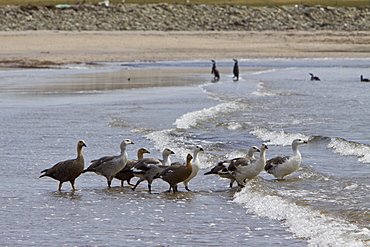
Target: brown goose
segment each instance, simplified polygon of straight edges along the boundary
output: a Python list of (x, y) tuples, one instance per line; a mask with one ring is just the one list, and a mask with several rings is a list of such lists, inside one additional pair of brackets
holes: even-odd
[(128, 157), (126, 150), (127, 145), (131, 144), (135, 144), (131, 141), (132, 140), (126, 139), (121, 142), (120, 146), (121, 152), (119, 155), (115, 156), (106, 156), (99, 158), (101, 159), (93, 160), (92, 163), (87, 169), (83, 170), (83, 173), (88, 172), (94, 172), (99, 175), (106, 177), (109, 189), (110, 187), (111, 189), (111, 182), (116, 174), (125, 167)]
[[(220, 162), (208, 172), (207, 172), (203, 175), (215, 174), (223, 178), (226, 178), (230, 180), (230, 188), (232, 188), (235, 181), (235, 177), (232, 175), (232, 171), (236, 169), (234, 167), (238, 160), (245, 159), (245, 158), (240, 157), (238, 158), (237, 158), (226, 160)], [(256, 152), (260, 152), (260, 151), (257, 146), (253, 146), (249, 148), (248, 153), (246, 158), (247, 158), (251, 160), (256, 160), (256, 159), (254, 155)], [(229, 165), (227, 166), (223, 164), (225, 163), (229, 163)]]
[(137, 162), (132, 169), (132, 174), (133, 172), (134, 176), (138, 177), (139, 179), (136, 184), (132, 189), (135, 190), (138, 185), (143, 181), (148, 181), (148, 188), (150, 193), (151, 191), (151, 185), (153, 181), (159, 173), (168, 167), (170, 165), (163, 165), (166, 164), (171, 164), (170, 161), (169, 156), (172, 154), (176, 154), (169, 148), (165, 148), (163, 152), (162, 153), (163, 160), (161, 160), (153, 158), (148, 158), (142, 159)]
[(50, 177), (60, 182), (59, 185), (58, 190), (61, 191), (62, 185), (65, 182), (69, 181), (71, 184), (73, 190), (75, 190), (75, 188), (74, 184), (75, 180), (82, 172), (84, 168), (84, 159), (83, 155), (82, 150), (83, 147), (87, 147), (84, 141), (80, 140), (77, 145), (77, 158), (60, 162), (56, 164), (52, 167), (48, 169), (41, 171), (41, 173), (45, 173), (44, 174), (40, 176), (40, 178), (46, 176)]
[(184, 181), (185, 180), (189, 177), (192, 171), (192, 165), (191, 161), (194, 157), (190, 154), (188, 154), (186, 158), (186, 165), (185, 165), (181, 162), (177, 162), (172, 164), (161, 172), (161, 173), (156, 176), (161, 178), (165, 181), (169, 183), (170, 187), (169, 192), (170, 192), (172, 187), (172, 189), (174, 193), (178, 191), (177, 188), (177, 184)]
[(128, 181), (127, 182), (130, 186), (134, 186), (134, 185), (130, 183), (131, 178), (135, 177), (134, 176), (133, 172), (131, 170), (136, 162), (143, 159), (144, 158), (144, 154), (146, 153), (150, 154), (150, 152), (145, 148), (140, 148), (137, 153), (138, 160), (128, 160), (125, 167), (115, 175), (115, 178), (121, 180), (121, 187), (123, 187), (124, 181)]

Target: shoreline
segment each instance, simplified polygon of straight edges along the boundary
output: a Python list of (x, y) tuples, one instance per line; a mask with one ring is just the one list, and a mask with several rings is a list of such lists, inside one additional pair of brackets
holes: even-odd
[(74, 31), (12, 31), (0, 32), (1, 43), (0, 50), (0, 67), (53, 67), (65, 64), (72, 64), (102, 62), (166, 61), (206, 59), (259, 58), (366, 58), (370, 57), (370, 31), (293, 31), (169, 31), (84, 31), (80, 32)]

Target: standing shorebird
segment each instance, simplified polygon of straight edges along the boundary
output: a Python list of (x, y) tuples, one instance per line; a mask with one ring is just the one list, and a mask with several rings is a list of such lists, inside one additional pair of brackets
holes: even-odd
[(301, 154), (298, 149), (299, 145), (307, 144), (307, 141), (300, 139), (295, 139), (292, 143), (292, 147), (293, 155), (291, 156), (278, 156), (274, 158), (270, 159), (266, 162), (265, 170), (269, 173), (273, 175), (279, 180), (283, 179), (286, 176), (296, 171), (299, 167), (301, 163), (302, 159)]
[(178, 191), (177, 186), (177, 184), (182, 182), (184, 181), (191, 175), (192, 171), (192, 165), (191, 161), (194, 157), (190, 154), (188, 154), (186, 158), (186, 162), (185, 166), (182, 162), (176, 162), (172, 164), (161, 172), (155, 178), (159, 177), (161, 178), (168, 183), (169, 183), (170, 186), (169, 193), (171, 190), (172, 189), (174, 193)]
[(214, 78), (213, 78), (212, 82), (217, 82), (220, 78), (220, 74), (217, 68), (216, 67), (216, 62), (215, 60), (211, 60), (212, 64), (213, 63), (212, 67), (211, 74), (214, 74)]
[(234, 162), (234, 166), (235, 170), (231, 173), (235, 178), (236, 181), (240, 187), (244, 187), (247, 179), (252, 179), (258, 175), (260, 174), (260, 173), (264, 168), (266, 164), (266, 160), (265, 155), (266, 151), (268, 148), (266, 144), (262, 144), (261, 148), (260, 149), (260, 155), (259, 159), (256, 160), (248, 158), (241, 159), (237, 160)]
[(111, 182), (117, 173), (123, 169), (126, 165), (128, 159), (128, 155), (126, 151), (126, 147), (130, 144), (134, 144), (131, 140), (127, 139), (126, 139), (121, 142), (120, 146), (121, 152), (119, 155), (115, 156), (105, 156), (100, 158), (96, 160), (91, 161), (92, 163), (87, 169), (83, 170), (83, 173), (88, 172), (94, 172), (99, 175), (106, 177), (107, 181), (108, 187), (111, 188)]
[(75, 188), (74, 184), (75, 180), (82, 172), (84, 168), (84, 158), (82, 152), (82, 148), (86, 146), (85, 142), (81, 140), (80, 140), (77, 145), (77, 158), (60, 162), (56, 164), (52, 167), (48, 169), (41, 171), (41, 173), (45, 173), (44, 174), (40, 176), (40, 178), (46, 176), (50, 177), (60, 182), (59, 185), (58, 190), (61, 191), (62, 185), (65, 182), (69, 181), (71, 184), (73, 190), (75, 190)]
[(233, 76), (234, 74), (233, 79), (234, 81), (238, 81), (239, 79), (239, 68), (237, 59), (233, 59), (235, 63), (234, 62), (233, 72)]
[(203, 152), (204, 150), (202, 147), (197, 145), (194, 149), (193, 152), (192, 170), (192, 172), (190, 176), (184, 181), (183, 182), (184, 186), (185, 184), (185, 188), (187, 191), (191, 191), (190, 190), (188, 187), (190, 180), (192, 180), (197, 174), (200, 168), (199, 164), (198, 155), (199, 152)]

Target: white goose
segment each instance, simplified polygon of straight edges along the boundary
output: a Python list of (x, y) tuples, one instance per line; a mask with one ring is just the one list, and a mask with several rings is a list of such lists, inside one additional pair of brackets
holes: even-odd
[(161, 161), (162, 165), (166, 166), (170, 166), (172, 162), (171, 161), (169, 156), (172, 154), (175, 154), (175, 152), (169, 148), (165, 148), (163, 152), (162, 153), (163, 160), (159, 160)]
[[(238, 161), (240, 159), (245, 159), (240, 157), (236, 158), (219, 162), (219, 163), (208, 172), (207, 172), (203, 175), (214, 174), (215, 174), (223, 178), (226, 178), (230, 180), (230, 188), (232, 187), (234, 182), (235, 182), (235, 178), (231, 173), (232, 170), (236, 170), (234, 168), (234, 162)], [(256, 160), (255, 156), (253, 155), (257, 152), (261, 152), (260, 151), (257, 146), (253, 146), (249, 148), (248, 153), (246, 158), (248, 158), (252, 160)], [(225, 167), (224, 163), (229, 163), (229, 166)]]
[(266, 144), (262, 144), (260, 150), (260, 155), (259, 159), (255, 160), (248, 158), (239, 159), (234, 162), (233, 166), (234, 172), (233, 170), (232, 174), (235, 178), (235, 179), (239, 186), (244, 187), (246, 178), (247, 179), (252, 179), (258, 175), (260, 174), (260, 173), (264, 168), (266, 164), (266, 160), (265, 155), (266, 151), (268, 148)]
[(188, 191), (190, 191), (190, 188), (189, 190), (188, 185), (191, 179), (193, 179), (197, 174), (200, 168), (199, 164), (198, 155), (199, 152), (205, 150), (202, 147), (197, 145), (194, 149), (193, 154), (192, 168), (192, 172), (188, 178), (184, 181), (183, 182), (184, 186), (185, 184), (185, 189)]
[(307, 141), (305, 141), (301, 139), (295, 139), (292, 143), (293, 156), (278, 156), (268, 160), (266, 163), (265, 169), (268, 173), (273, 174), (276, 178), (280, 180), (284, 178), (285, 176), (290, 174), (297, 170), (299, 168), (302, 159), (301, 154), (298, 149), (299, 145), (307, 144)]

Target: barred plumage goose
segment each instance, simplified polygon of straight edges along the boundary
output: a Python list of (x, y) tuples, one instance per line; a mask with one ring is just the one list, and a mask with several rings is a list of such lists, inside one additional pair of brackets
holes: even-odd
[(40, 178), (46, 176), (50, 177), (60, 182), (59, 185), (58, 190), (61, 191), (62, 185), (65, 182), (69, 181), (71, 184), (73, 190), (75, 190), (75, 188), (74, 184), (75, 180), (82, 172), (84, 168), (84, 159), (82, 151), (82, 148), (87, 146), (83, 140), (80, 140), (77, 145), (77, 157), (74, 159), (59, 162), (52, 167), (48, 169), (41, 171), (41, 173), (45, 173), (44, 174), (40, 176)]

